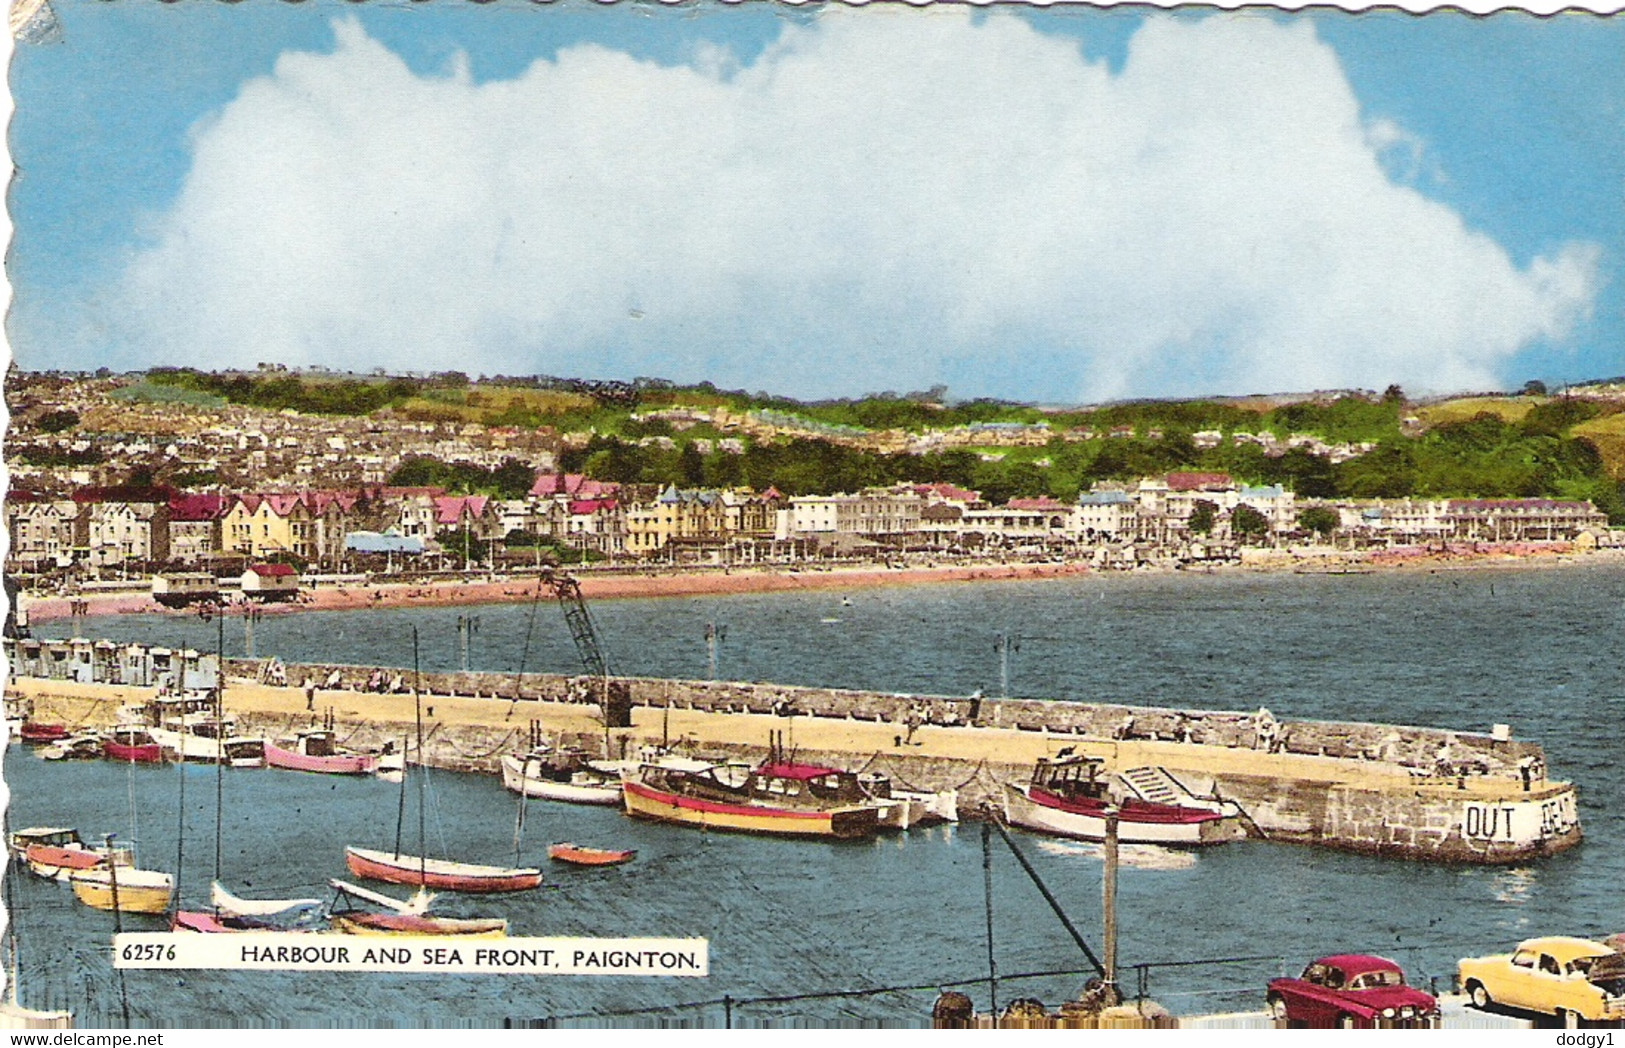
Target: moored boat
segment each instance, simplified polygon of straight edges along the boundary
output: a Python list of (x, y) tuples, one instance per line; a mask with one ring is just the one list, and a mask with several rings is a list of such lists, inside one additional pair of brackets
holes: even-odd
[(508, 926), (505, 918), (456, 918), (431, 915), (381, 914), (359, 912), (334, 914), (332, 920), (335, 929), (346, 934), (369, 936), (450, 936), (476, 938), (506, 938)]
[(328, 774), (363, 775), (371, 774), (378, 769), (379, 755), (344, 750), (337, 745), (334, 732), (328, 728), (299, 732), (287, 749), (267, 741), (263, 749), (268, 766), (283, 769)]
[(103, 751), (103, 744), (101, 736), (94, 732), (69, 735), (41, 747), (37, 754), (43, 760), (87, 760), (100, 758)]
[(621, 803), (623, 766), (612, 762), (588, 760), (574, 753), (558, 754), (544, 749), (522, 754), (506, 754), (501, 759), (504, 788), (527, 797), (588, 805), (615, 806)]
[(173, 890), (173, 879), (170, 874), (131, 867), (119, 867), (75, 871), (70, 878), (73, 890), (80, 902), (98, 909), (123, 913), (162, 914), (168, 911)]
[(46, 879), (67, 880), (76, 872), (104, 868), (111, 864), (126, 867), (133, 866), (133, 853), (126, 847), (115, 847), (110, 850), (105, 847), (93, 848), (82, 843), (61, 845), (37, 843), (28, 845), (24, 850), (23, 859), (31, 873)]
[(70, 734), (67, 725), (52, 723), (47, 723), (25, 720), (18, 730), (18, 737), (25, 743), (36, 744), (54, 742), (65, 738)]
[(1126, 790), (1114, 791), (1108, 779), (1100, 774), (1104, 762), (1099, 759), (1080, 755), (1053, 760), (1040, 759), (1029, 784), (1004, 783), (1005, 818), (1012, 825), (1052, 835), (1094, 841), (1105, 840), (1108, 809), (1116, 809), (1119, 841), (1126, 844), (1137, 843), (1192, 846), (1224, 843), (1244, 836), (1235, 805), (1183, 794), (1179, 803), (1159, 803), (1133, 796)]
[[(337, 892), (334, 905), (342, 903), (344, 908), (333, 910), (330, 914), (334, 931), (346, 934), (369, 936), (451, 936), (481, 938), (499, 938), (507, 936), (508, 923), (504, 918), (461, 918), (432, 915), (427, 912), (434, 896), (421, 889), (410, 900), (402, 901), (334, 878), (329, 883)], [(354, 906), (356, 900), (371, 903), (389, 912), (366, 912)]]
[(575, 865), (590, 866), (605, 866), (623, 864), (633, 860), (637, 853), (635, 849), (619, 850), (601, 849), (578, 845), (570, 842), (552, 844), (549, 848), (549, 859)]
[(91, 869), (107, 864), (110, 855), (113, 862), (125, 867), (133, 864), (133, 854), (127, 846), (95, 847), (86, 844), (75, 829), (64, 827), (39, 826), (11, 832), (7, 840), (8, 850), (36, 875), (50, 879), (66, 880), (75, 870)]
[(111, 730), (103, 739), (103, 756), (109, 759), (131, 763), (161, 763), (164, 759), (162, 747), (146, 728), (135, 726), (121, 726)]
[(266, 741), (262, 738), (240, 736), (234, 733), (234, 725), (228, 720), (224, 725), (211, 718), (191, 723), (182, 729), (152, 727), (149, 732), (165, 753), (174, 755), (180, 760), (205, 763), (225, 763), (230, 767), (247, 768), (265, 767), (266, 762)]
[(469, 893), (499, 893), (534, 889), (542, 883), (541, 869), (505, 867), (441, 860), (349, 846), (345, 849), (347, 866), (355, 876), (392, 883)]
[(171, 930), (213, 934), (265, 931), (311, 931), (309, 927), (292, 926), (321, 905), (321, 900), (305, 898), (261, 900), (249, 900), (233, 895), (216, 881), (211, 887), (212, 910), (207, 912), (178, 910), (171, 917)]
[(738, 785), (719, 774), (718, 766), (695, 769), (666, 762), (641, 765), (623, 779), (625, 811), (636, 817), (702, 828), (783, 836), (858, 838), (873, 836), (880, 826), (878, 809), (864, 797), (853, 774), (827, 768), (783, 762), (768, 763), (750, 771)]

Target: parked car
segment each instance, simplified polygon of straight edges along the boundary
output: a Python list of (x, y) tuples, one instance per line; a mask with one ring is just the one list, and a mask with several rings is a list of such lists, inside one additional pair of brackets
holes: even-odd
[(1292, 1026), (1312, 1028), (1430, 1028), (1438, 1025), (1438, 1003), (1432, 995), (1407, 985), (1401, 967), (1389, 959), (1370, 955), (1346, 954), (1325, 957), (1308, 965), (1300, 978), (1279, 978), (1270, 982), (1266, 1001), (1273, 1017)]
[(1569, 1025), (1579, 1020), (1608, 1021), (1625, 1019), (1625, 955), (1605, 943), (1573, 937), (1542, 937), (1521, 942), (1513, 953), (1460, 960), (1458, 968), (1460, 984), (1476, 1008), (1484, 1009), (1494, 1004), (1555, 1016)]

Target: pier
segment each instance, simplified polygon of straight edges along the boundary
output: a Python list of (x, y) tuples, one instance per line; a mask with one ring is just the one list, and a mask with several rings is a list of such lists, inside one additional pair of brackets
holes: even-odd
[[(1352, 722), (1275, 720), (1267, 711), (1235, 712), (1023, 699), (1011, 700), (886, 693), (752, 683), (616, 677), (608, 687), (630, 707), (629, 727), (607, 728), (598, 705), (601, 681), (547, 674), (424, 673), (420, 679), (428, 731), (422, 761), (434, 767), (495, 773), (501, 754), (525, 747), (531, 721), (562, 742), (618, 758), (661, 743), (701, 756), (759, 759), (775, 731), (804, 759), (886, 773), (904, 787), (933, 790), (958, 788), (962, 814), (975, 818), (999, 802), (1001, 782), (1026, 782), (1036, 761), (1066, 749), (1100, 758), (1109, 774), (1161, 770), (1129, 784), (1149, 798), (1160, 780), (1198, 795), (1238, 803), (1251, 837), (1413, 860), (1511, 864), (1572, 847), (1582, 839), (1574, 785), (1549, 777), (1542, 747), (1500, 729), (1487, 733)], [(102, 641), (7, 641), (15, 691), (34, 700), (36, 716), (86, 729), (110, 727), (120, 705), (149, 699), (159, 688), (213, 684), (214, 656)], [(329, 710), (351, 747), (399, 743), (415, 717), (411, 693), (367, 691), (379, 668), (227, 659), (227, 705), (247, 733), (277, 737), (305, 726)], [(315, 712), (306, 710), (305, 680), (316, 682)], [(385, 670), (384, 681), (411, 680), (410, 671)]]

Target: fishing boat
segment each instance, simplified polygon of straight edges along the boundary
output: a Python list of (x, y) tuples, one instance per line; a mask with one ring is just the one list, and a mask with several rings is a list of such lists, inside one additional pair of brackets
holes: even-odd
[(183, 761), (224, 764), (238, 768), (258, 768), (266, 766), (266, 743), (264, 739), (239, 735), (233, 720), (208, 717), (190, 721), (180, 728), (153, 727), (149, 729), (152, 738), (159, 743), (164, 751)]
[(606, 866), (623, 864), (633, 860), (637, 853), (635, 849), (621, 850), (600, 849), (566, 842), (550, 845), (549, 856), (552, 860), (580, 866)]
[(1030, 783), (1004, 783), (1005, 817), (1010, 824), (1042, 833), (1092, 841), (1105, 840), (1107, 809), (1116, 808), (1120, 842), (1192, 846), (1224, 843), (1244, 836), (1234, 804), (1200, 798), (1170, 786), (1167, 793), (1178, 800), (1172, 804), (1146, 800), (1125, 787), (1115, 789), (1107, 776), (1100, 775), (1104, 762), (1098, 758), (1079, 755), (1038, 760)]
[(354, 876), (391, 883), (468, 893), (500, 893), (535, 889), (542, 883), (542, 870), (535, 868), (504, 867), (460, 862), (347, 846), (345, 850), (347, 866)]
[[(328, 883), (338, 892), (334, 906), (343, 905), (344, 909), (334, 909), (330, 914), (334, 930), (346, 934), (369, 936), (448, 936), (478, 938), (501, 938), (507, 935), (507, 920), (500, 918), (461, 918), (431, 915), (427, 911), (433, 896), (421, 891), (410, 900), (403, 902), (335, 878)], [(365, 911), (354, 907), (354, 900), (370, 902), (391, 912), (382, 913)]]
[(135, 726), (121, 726), (111, 730), (103, 739), (103, 755), (108, 759), (133, 763), (162, 763), (164, 759), (162, 747), (145, 727)]
[(768, 761), (740, 776), (728, 774), (724, 766), (712, 765), (697, 769), (670, 761), (641, 764), (623, 778), (625, 811), (631, 816), (701, 828), (782, 836), (837, 838), (872, 837), (880, 827), (880, 811), (863, 793), (854, 774), (820, 766)]
[(118, 866), (75, 871), (69, 879), (76, 897), (83, 903), (97, 909), (122, 913), (163, 914), (168, 911), (173, 890), (173, 878), (169, 873)]
[(273, 768), (328, 774), (367, 775), (377, 771), (379, 764), (379, 755), (362, 753), (341, 749), (336, 742), (336, 734), (332, 729), (323, 728), (299, 732), (287, 748), (268, 742), (264, 746), (266, 763)]
[(619, 762), (589, 760), (574, 752), (555, 753), (545, 747), (521, 755), (509, 754), (501, 758), (503, 782), (507, 789), (527, 797), (587, 805), (616, 806), (621, 804), (621, 775), (624, 769)]

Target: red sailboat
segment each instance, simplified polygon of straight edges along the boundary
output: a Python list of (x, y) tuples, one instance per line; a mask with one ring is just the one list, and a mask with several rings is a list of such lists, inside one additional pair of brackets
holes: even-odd
[(348, 846), (346, 850), (346, 863), (356, 877), (441, 890), (474, 893), (492, 893), (530, 890), (542, 884), (542, 871), (535, 868), (515, 868), (458, 862)]
[(538, 888), (542, 882), (542, 871), (536, 868), (497, 866), (428, 858), (423, 853), (425, 838), (425, 768), (423, 764), (424, 742), (421, 695), (417, 680), (417, 632), (413, 627), (414, 675), (413, 692), (416, 709), (417, 769), (418, 855), (404, 854), (400, 848), (405, 809), (406, 780), (402, 778), (395, 845), (392, 851), (346, 846), (346, 864), (354, 876), (393, 883), (467, 893), (491, 893), (520, 891)]

